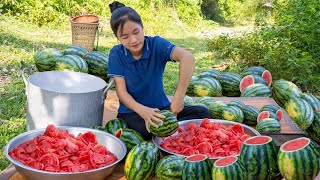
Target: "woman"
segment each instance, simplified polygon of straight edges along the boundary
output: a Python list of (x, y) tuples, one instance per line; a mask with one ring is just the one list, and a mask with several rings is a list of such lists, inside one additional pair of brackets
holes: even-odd
[[(209, 118), (210, 114), (207, 108), (200, 106), (194, 106), (184, 107), (184, 97), (194, 69), (194, 57), (184, 49), (177, 46), (158, 36), (154, 37), (144, 36), (143, 24), (141, 18), (135, 10), (116, 1), (109, 5), (112, 13), (110, 23), (112, 30), (114, 34), (121, 44), (114, 46), (111, 50), (109, 56), (108, 75), (114, 78), (116, 86), (116, 91), (120, 101), (120, 106), (118, 112), (118, 118), (124, 119), (128, 124), (129, 128), (136, 130), (147, 140), (151, 138), (149, 131), (149, 125), (158, 127), (155, 122), (162, 123), (163, 115), (156, 113), (163, 109), (170, 110), (177, 115), (178, 121), (189, 119)], [(175, 94), (171, 104), (163, 90), (163, 75), (165, 66), (168, 61), (179, 62), (179, 80)]]

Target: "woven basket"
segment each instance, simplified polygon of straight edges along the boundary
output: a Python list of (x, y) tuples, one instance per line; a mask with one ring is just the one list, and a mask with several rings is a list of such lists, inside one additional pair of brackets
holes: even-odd
[[(79, 16), (75, 16), (70, 19), (72, 31), (72, 45), (79, 46), (86, 48), (89, 52), (93, 50), (94, 49), (94, 45), (95, 39), (99, 25), (99, 17), (95, 15), (81, 15)], [(97, 45), (98, 47), (98, 42)]]

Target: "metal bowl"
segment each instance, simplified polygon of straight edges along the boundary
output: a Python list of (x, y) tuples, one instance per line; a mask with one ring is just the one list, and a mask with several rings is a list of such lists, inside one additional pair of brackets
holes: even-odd
[(16, 169), (25, 179), (36, 180), (90, 180), (102, 180), (111, 174), (116, 165), (125, 157), (127, 150), (125, 144), (120, 140), (114, 136), (103, 131), (86, 128), (78, 127), (56, 126), (57, 130), (58, 129), (68, 130), (70, 134), (72, 134), (76, 136), (80, 133), (84, 133), (90, 131), (96, 135), (97, 140), (99, 144), (106, 146), (108, 150), (117, 156), (118, 160), (112, 164), (96, 169), (83, 172), (67, 173), (56, 173), (39, 170), (29, 167), (14, 159), (10, 157), (8, 153), (20, 144), (28, 140), (35, 138), (36, 136), (44, 134), (46, 128), (32, 130), (19, 135), (9, 141), (4, 150), (4, 152), (8, 160), (14, 165)]
[[(176, 155), (184, 157), (188, 157), (183, 155), (174, 153), (167, 150), (161, 147), (160, 144), (167, 138), (159, 137), (155, 137), (153, 136), (152, 140), (155, 145), (160, 149), (163, 156), (170, 155)], [(193, 123), (193, 122), (199, 126), (201, 124), (202, 120), (203, 119), (193, 119), (191, 120), (187, 120), (178, 122), (180, 128), (181, 128), (184, 130), (186, 130), (188, 126), (188, 124)], [(251, 136), (260, 136), (261, 134), (256, 130), (246, 125), (242, 124), (241, 124), (244, 128), (245, 133)], [(210, 119), (209, 118), (210, 122), (214, 122), (219, 123), (224, 126), (227, 127), (235, 125), (240, 123), (229, 121), (217, 119)], [(213, 164), (213, 162), (222, 157), (217, 157), (213, 158), (210, 158), (210, 160)], [(178, 134), (178, 132), (177, 132), (172, 135), (173, 136)]]

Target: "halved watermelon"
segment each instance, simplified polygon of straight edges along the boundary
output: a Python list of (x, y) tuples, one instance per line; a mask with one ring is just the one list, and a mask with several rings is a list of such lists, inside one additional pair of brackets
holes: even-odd
[(271, 86), (272, 80), (272, 76), (270, 72), (271, 71), (266, 70), (261, 74), (263, 75), (261, 75), (263, 79), (267, 82), (269, 88)]
[(241, 93), (247, 86), (248, 86), (252, 84), (254, 84), (254, 77), (252, 75), (248, 75), (246, 76), (241, 80), (239, 88)]
[(267, 111), (263, 111), (258, 115), (257, 119), (257, 123), (258, 123), (262, 120), (266, 118), (269, 118), (270, 116), (269, 112)]

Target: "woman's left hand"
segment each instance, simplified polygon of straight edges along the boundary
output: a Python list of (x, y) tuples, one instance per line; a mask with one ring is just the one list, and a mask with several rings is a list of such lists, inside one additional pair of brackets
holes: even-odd
[(183, 110), (184, 106), (184, 102), (183, 100), (179, 100), (174, 98), (170, 106), (171, 111), (175, 114), (177, 115), (177, 114)]

